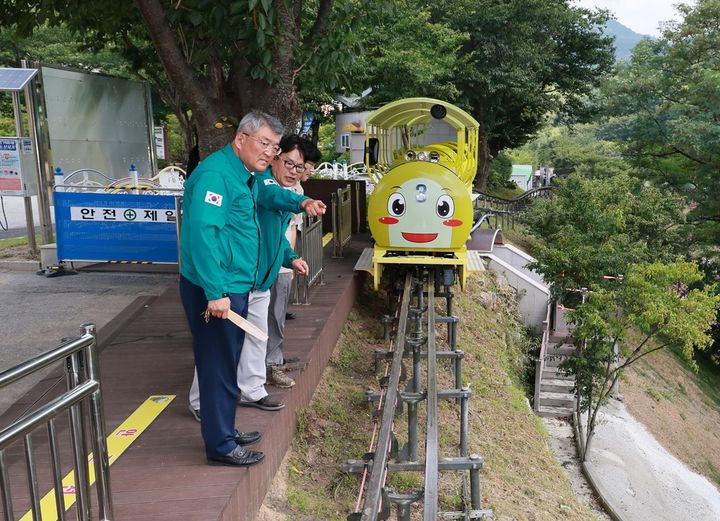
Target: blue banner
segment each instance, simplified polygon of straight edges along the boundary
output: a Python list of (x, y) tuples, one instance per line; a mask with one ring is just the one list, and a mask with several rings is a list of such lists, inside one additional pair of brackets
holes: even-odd
[(54, 192), (56, 228), (57, 254), (60, 261), (123, 261), (177, 263), (177, 240), (175, 196), (63, 192)]

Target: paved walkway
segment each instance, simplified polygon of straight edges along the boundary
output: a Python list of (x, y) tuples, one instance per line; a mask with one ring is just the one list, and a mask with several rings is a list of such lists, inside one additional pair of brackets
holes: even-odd
[(613, 517), (625, 521), (716, 521), (720, 519), (720, 492), (710, 481), (696, 473), (664, 449), (646, 429), (629, 414), (623, 403), (612, 399), (599, 417), (588, 460), (586, 470)]

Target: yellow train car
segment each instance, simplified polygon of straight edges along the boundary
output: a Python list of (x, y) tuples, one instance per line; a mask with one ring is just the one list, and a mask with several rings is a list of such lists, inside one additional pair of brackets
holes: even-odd
[(473, 224), (471, 189), (477, 167), (478, 123), (472, 116), (452, 104), (431, 98), (409, 98), (390, 103), (373, 112), (366, 121), (366, 163), (376, 183), (369, 202), (368, 215), (369, 226), (375, 243), (372, 253), (366, 253), (358, 264), (358, 269), (365, 269), (373, 275), (375, 288), (379, 287), (383, 271), (389, 265), (414, 265), (443, 267), (457, 274), (463, 287), (470, 264), (465, 244)]

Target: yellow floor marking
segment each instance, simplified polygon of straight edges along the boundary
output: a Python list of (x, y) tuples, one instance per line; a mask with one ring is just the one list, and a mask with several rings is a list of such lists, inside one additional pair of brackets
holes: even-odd
[(330, 233), (326, 233), (323, 237), (322, 242), (322, 246), (324, 247), (333, 239), (333, 235), (330, 231)]
[[(112, 465), (125, 450), (136, 440), (170, 403), (176, 395), (155, 395), (150, 397), (142, 404), (112, 433), (107, 438), (109, 464)], [(42, 499), (40, 503), (41, 509), (41, 520), (46, 521), (57, 521), (58, 517), (55, 499), (55, 491), (51, 490)], [(74, 471), (70, 471), (62, 480), (64, 503), (66, 510), (76, 502)], [(88, 454), (88, 475), (91, 486), (95, 481), (95, 472), (92, 454)], [(19, 521), (32, 521), (32, 511), (28, 511)]]

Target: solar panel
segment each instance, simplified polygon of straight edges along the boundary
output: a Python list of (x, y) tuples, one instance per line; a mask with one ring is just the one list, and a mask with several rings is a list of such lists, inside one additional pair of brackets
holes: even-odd
[(25, 86), (37, 73), (39, 69), (7, 68), (0, 68), (0, 91), (21, 91)]

